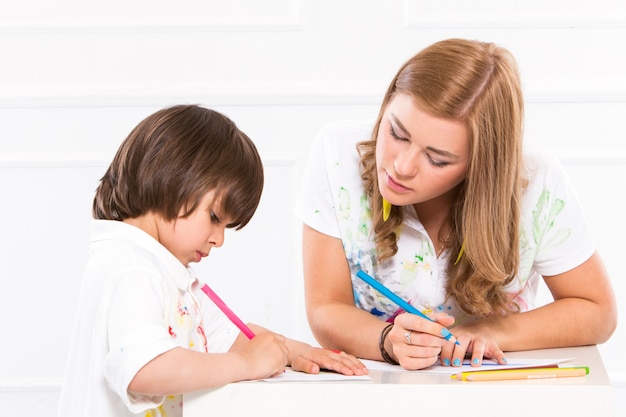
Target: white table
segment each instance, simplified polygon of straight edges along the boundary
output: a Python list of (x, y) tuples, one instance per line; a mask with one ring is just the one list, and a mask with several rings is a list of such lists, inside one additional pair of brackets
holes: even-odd
[(452, 416), (467, 417), (478, 416), (509, 417), (562, 416), (601, 417), (613, 415), (613, 390), (596, 346), (585, 347), (551, 349), (506, 353), (507, 358), (576, 358), (560, 366), (589, 366), (590, 374), (584, 377), (488, 382), (464, 382), (452, 380), (449, 375), (421, 373), (417, 371), (391, 372), (376, 370), (370, 370), (371, 381), (295, 382), (267, 382), (259, 381), (234, 383), (212, 390), (184, 395), (184, 417), (219, 416), (290, 416), (305, 417), (340, 416), (411, 417)]

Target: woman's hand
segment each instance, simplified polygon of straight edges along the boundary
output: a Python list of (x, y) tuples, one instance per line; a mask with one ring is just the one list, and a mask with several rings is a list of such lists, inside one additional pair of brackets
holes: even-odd
[(454, 333), (461, 345), (447, 344), (443, 346), (440, 354), (441, 364), (445, 366), (461, 366), (465, 357), (470, 357), (471, 366), (481, 366), (484, 357), (495, 360), (500, 364), (506, 364), (507, 362), (503, 352), (500, 348), (497, 340), (491, 333), (484, 321), (475, 321), (454, 328)]
[(438, 360), (444, 346), (455, 347), (455, 338), (446, 341), (445, 337), (450, 333), (446, 328), (454, 323), (454, 317), (441, 313), (430, 316), (435, 322), (432, 322), (416, 315), (404, 312), (396, 317), (393, 328), (389, 333), (385, 342), (387, 351), (393, 354), (402, 367), (409, 370), (422, 369), (435, 364)]
[(344, 352), (320, 348), (309, 347), (298, 352), (291, 365), (294, 370), (311, 374), (317, 374), (322, 369), (334, 371), (346, 375), (368, 375), (368, 370), (364, 364), (360, 362), (357, 358)]

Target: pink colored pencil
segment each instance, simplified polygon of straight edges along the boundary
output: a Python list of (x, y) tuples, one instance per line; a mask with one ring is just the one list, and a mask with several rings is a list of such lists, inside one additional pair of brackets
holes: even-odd
[(226, 305), (223, 301), (207, 284), (203, 284), (201, 288), (207, 295), (217, 306), (240, 330), (248, 339), (252, 339), (255, 335), (253, 331)]

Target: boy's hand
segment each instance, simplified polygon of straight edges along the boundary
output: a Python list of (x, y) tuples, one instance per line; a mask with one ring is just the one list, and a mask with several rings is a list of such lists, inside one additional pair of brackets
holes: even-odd
[(289, 351), (283, 336), (269, 332), (263, 332), (258, 334), (244, 345), (238, 353), (247, 361), (247, 368), (250, 373), (248, 379), (262, 379), (282, 374), (285, 368), (288, 364), (288, 355)]

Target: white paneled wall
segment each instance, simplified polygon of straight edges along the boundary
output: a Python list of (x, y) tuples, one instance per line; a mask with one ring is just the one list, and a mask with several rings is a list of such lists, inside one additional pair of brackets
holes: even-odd
[[(266, 186), (259, 210), (247, 228), (227, 234), (226, 244), (196, 268), (242, 316), (297, 338), (313, 342), (304, 317), (300, 263), (300, 228), (291, 210), (307, 150), (321, 125), (338, 119), (375, 118), (381, 96), (398, 67), (418, 50), (442, 38), (463, 37), (493, 41), (510, 49), (518, 58), (527, 100), (526, 139), (550, 147), (563, 162), (579, 192), (611, 276), (623, 312), (626, 301), (623, 197), (626, 192), (626, 3), (622, 0), (485, 1), (365, 0), (186, 0), (182, 1), (146, 0), (97, 2), (81, 0), (4, 0), (0, 6), (0, 253), (0, 406), (6, 415), (52, 415), (57, 402), (82, 269), (86, 261), (91, 200), (95, 186), (122, 140), (139, 120), (163, 106), (179, 103), (198, 103), (226, 113), (256, 142), (266, 165)], [(622, 347), (626, 342), (626, 327), (621, 323), (613, 338), (600, 349), (618, 394), (618, 409), (625, 409), (626, 369)]]

